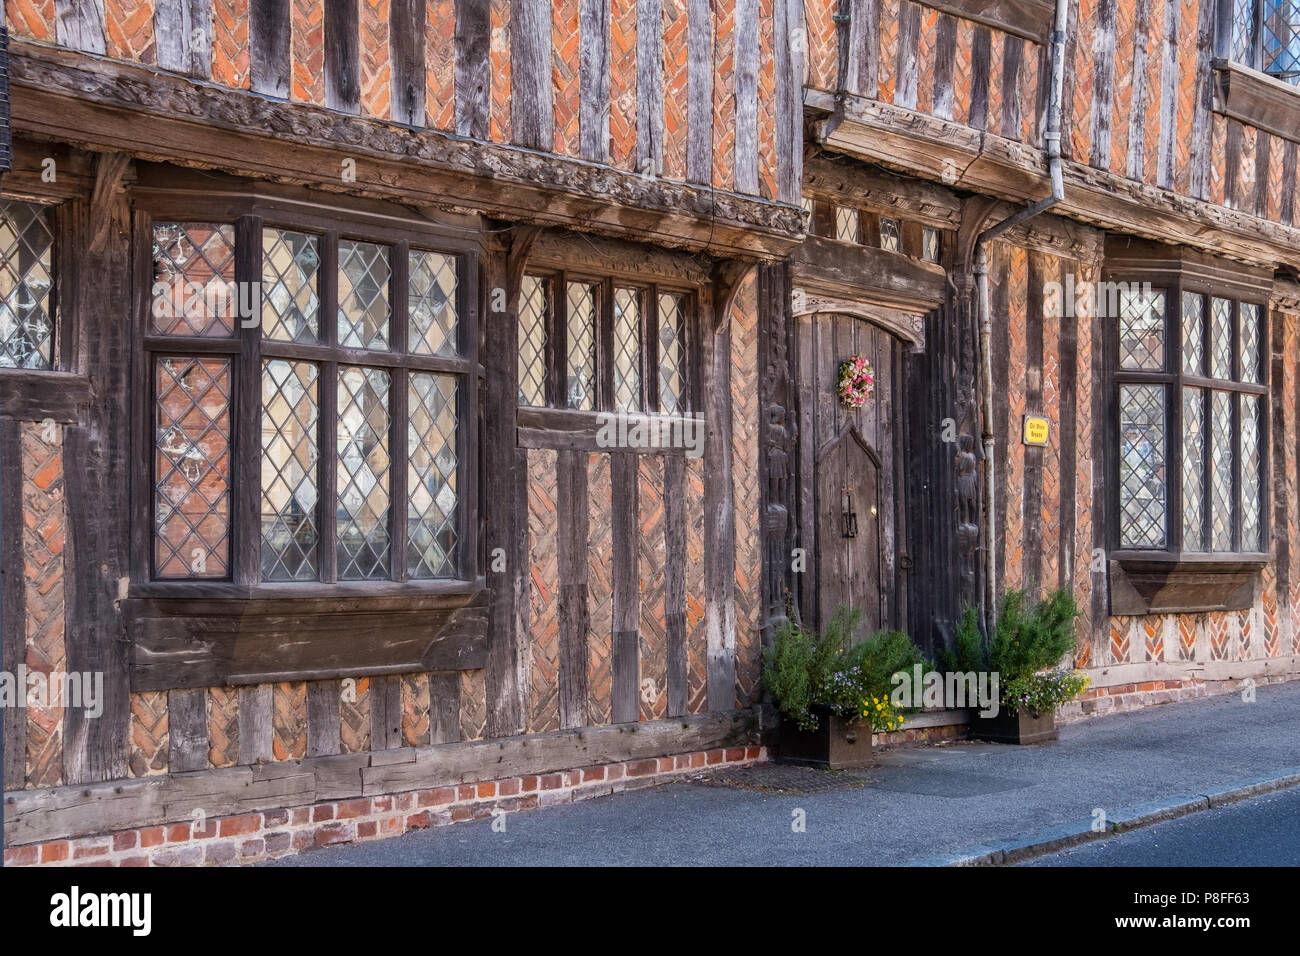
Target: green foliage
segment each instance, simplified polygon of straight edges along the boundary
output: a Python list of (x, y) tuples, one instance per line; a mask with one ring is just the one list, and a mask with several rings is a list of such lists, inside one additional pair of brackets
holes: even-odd
[(955, 632), (953, 649), (940, 652), (939, 659), (944, 670), (964, 672), (989, 670), (999, 675), (1001, 705), (1015, 712), (1023, 707), (1035, 713), (1044, 713), (1077, 696), (1088, 684), (1087, 678), (1080, 672), (1057, 668), (1062, 658), (1075, 650), (1074, 620), (1081, 615), (1071, 594), (1062, 588), (1031, 609), (1023, 591), (1009, 591), (1003, 595), (997, 622), (986, 652), (981, 637), (977, 612), (974, 608), (966, 608)]
[[(841, 606), (821, 635), (808, 632), (792, 622), (782, 626), (775, 635), (773, 645), (764, 652), (763, 682), (782, 713), (804, 730), (816, 729), (818, 721), (811, 707), (822, 705), (846, 720), (862, 719), (869, 700), (889, 697), (890, 677), (899, 670), (911, 670), (917, 662), (929, 667), (906, 633), (895, 631), (884, 631), (854, 645), (852, 636), (861, 623), (861, 612)], [(890, 724), (899, 718), (891, 711), (887, 719)]]

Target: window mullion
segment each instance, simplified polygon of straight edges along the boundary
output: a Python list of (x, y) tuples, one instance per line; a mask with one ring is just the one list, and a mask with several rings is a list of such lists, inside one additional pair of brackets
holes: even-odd
[(643, 370), (642, 374), (643, 388), (643, 410), (650, 415), (660, 413), (659, 368), (659, 286), (652, 284), (645, 292), (646, 299), (642, 324), (643, 339), (641, 353)]
[[(240, 327), (235, 331), (240, 343), (240, 358), (233, 371), (232, 396), (235, 425), (233, 460), (238, 463), (233, 484), (232, 509), (233, 580), (238, 584), (253, 586), (260, 582), (261, 522), (261, 346), (260, 297), (253, 303), (252, 296), (236, 295)], [(235, 224), (235, 281), (238, 290), (260, 289), (262, 256), (262, 219), (257, 216), (241, 216)]]
[[(410, 453), (408, 446), (408, 369), (402, 364), (392, 370), (390, 381), (390, 496), (389, 519), (390, 572), (393, 580), (401, 582), (407, 579), (407, 488)], [(391, 345), (395, 355), (404, 357), (409, 350), (409, 246), (404, 240), (393, 245), (392, 253), (390, 297), (391, 309)]]
[(614, 333), (614, 295), (612, 279), (608, 278), (592, 284), (599, 291), (594, 320), (596, 325), (595, 346), (595, 370), (596, 392), (594, 406), (597, 411), (616, 409), (616, 399), (614, 385), (614, 358), (615, 354)]
[[(319, 486), (318, 499), (320, 538), (319, 551), (320, 581), (327, 583), (337, 583), (337, 500), (338, 362), (334, 360), (321, 361), (319, 377)], [(338, 232), (330, 231), (321, 236), (320, 306), (321, 310), (321, 340), (329, 347), (337, 346), (338, 270)]]

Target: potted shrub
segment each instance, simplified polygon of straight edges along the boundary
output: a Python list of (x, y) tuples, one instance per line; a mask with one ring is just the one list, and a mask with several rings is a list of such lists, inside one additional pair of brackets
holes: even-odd
[(986, 670), (999, 676), (999, 707), (996, 716), (983, 716), (977, 711), (972, 712), (971, 735), (974, 739), (1017, 744), (1029, 744), (1058, 739), (1054, 713), (1060, 705), (1076, 697), (1087, 687), (1088, 679), (1082, 672), (1059, 666), (1063, 658), (1075, 650), (1074, 622), (1080, 614), (1071, 593), (1062, 589), (1032, 608), (1027, 608), (1024, 592), (1010, 591), (1003, 596), (996, 626), (985, 651), (975, 610), (967, 607), (957, 629), (953, 651), (940, 654), (940, 662), (946, 669), (964, 672)]
[(852, 641), (861, 619), (860, 613), (841, 606), (822, 634), (811, 633), (793, 621), (785, 623), (776, 633), (772, 645), (765, 650), (763, 682), (781, 715), (777, 760), (829, 769), (858, 769), (871, 765), (873, 730), (883, 731), (901, 728), (904, 714), (889, 702), (890, 677), (897, 671), (910, 669), (923, 659), (906, 634), (894, 631), (880, 633), (858, 643)]

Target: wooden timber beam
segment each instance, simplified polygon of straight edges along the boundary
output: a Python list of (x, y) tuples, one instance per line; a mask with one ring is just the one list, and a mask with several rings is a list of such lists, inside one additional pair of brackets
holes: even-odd
[[(952, 187), (1019, 203), (1040, 199), (1050, 191), (1045, 154), (1041, 150), (958, 124), (859, 96), (806, 89), (805, 109), (813, 118), (814, 137), (824, 148)], [(1053, 208), (1054, 214), (1119, 232), (1205, 250), (1228, 258), (1259, 265), (1300, 264), (1300, 230), (1179, 194), (1072, 161), (1064, 161), (1065, 199)]]
[[(507, 220), (568, 228), (749, 260), (780, 258), (802, 238), (802, 213), (797, 207), (692, 184), (665, 180), (535, 150), (455, 136), (436, 130), (419, 130), (305, 104), (273, 101), (252, 93), (203, 84), (138, 66), (18, 41), (11, 48), (13, 128), (33, 136), (101, 152), (120, 152), (139, 158), (442, 208), (483, 213)], [(341, 163), (354, 159), (355, 177)]]

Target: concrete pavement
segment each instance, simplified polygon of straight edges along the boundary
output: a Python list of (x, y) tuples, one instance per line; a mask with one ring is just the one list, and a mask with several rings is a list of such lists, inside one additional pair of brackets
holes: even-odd
[(994, 863), (1003, 861), (1004, 848), (1080, 834), (1101, 812), (1108, 823), (1209, 805), (1215, 793), (1300, 773), (1300, 683), (1260, 687), (1252, 704), (1233, 694), (1096, 718), (1062, 727), (1060, 742), (1029, 747), (962, 743), (882, 753), (878, 767), (856, 774), (789, 774), (789, 768), (762, 767), (717, 775), (710, 785), (688, 782), (505, 816), (505, 832), (495, 832), (487, 820), (410, 833), (396, 839), (324, 849), (281, 860), (272, 865), (370, 866), (375, 865), (930, 865), (982, 858), (994, 848)]

